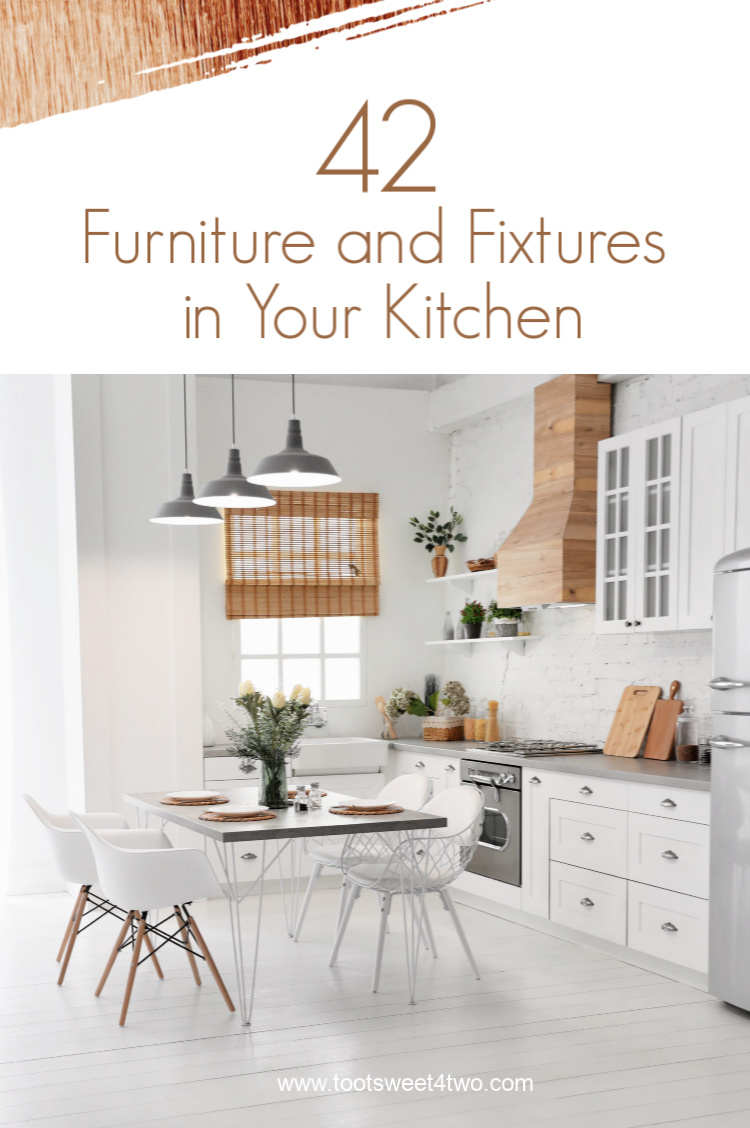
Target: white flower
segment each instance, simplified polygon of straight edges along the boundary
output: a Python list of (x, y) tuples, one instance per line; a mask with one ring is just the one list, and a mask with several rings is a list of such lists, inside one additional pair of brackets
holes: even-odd
[(300, 691), (297, 696), (299, 704), (306, 706), (310, 704), (311, 698), (311, 691), (309, 687), (300, 688)]
[(273, 694), (272, 698), (272, 702), (273, 706), (277, 709), (281, 709), (285, 705), (286, 701), (285, 696), (282, 691), (278, 690)]
[(293, 687), (290, 693), (290, 701), (296, 701), (303, 690), (302, 684), (296, 683)]
[(249, 678), (240, 683), (238, 690), (238, 696), (240, 697), (253, 694), (255, 690), (253, 683)]

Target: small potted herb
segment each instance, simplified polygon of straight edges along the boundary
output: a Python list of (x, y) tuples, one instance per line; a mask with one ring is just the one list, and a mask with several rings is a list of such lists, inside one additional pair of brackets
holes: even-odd
[(440, 511), (430, 511), (425, 522), (420, 522), (417, 517), (410, 518), (410, 523), (417, 533), (414, 538), (415, 542), (424, 544), (427, 551), (435, 554), (432, 560), (432, 567), (435, 577), (440, 578), (446, 574), (448, 563), (445, 553), (454, 551), (454, 542), (466, 542), (467, 536), (457, 530), (463, 522), (463, 518), (451, 505), (449, 521), (439, 524)]
[(499, 608), (494, 600), (490, 604), (487, 611), (487, 619), (496, 630), (488, 631), (488, 635), (503, 637), (514, 637), (518, 636), (519, 625), (523, 612), (521, 607), (505, 608)]
[(482, 624), (485, 620), (486, 614), (484, 606), (479, 601), (467, 601), (461, 611), (461, 621), (464, 625), (465, 629), (465, 637), (469, 639), (479, 639), (481, 632)]

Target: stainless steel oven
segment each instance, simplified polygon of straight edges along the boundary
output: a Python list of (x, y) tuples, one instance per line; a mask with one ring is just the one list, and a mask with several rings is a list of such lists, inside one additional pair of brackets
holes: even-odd
[(482, 833), (475, 853), (467, 868), (472, 872), (516, 886), (521, 886), (521, 769), (474, 760), (461, 759), (461, 780), (479, 788), (484, 798), (484, 819)]

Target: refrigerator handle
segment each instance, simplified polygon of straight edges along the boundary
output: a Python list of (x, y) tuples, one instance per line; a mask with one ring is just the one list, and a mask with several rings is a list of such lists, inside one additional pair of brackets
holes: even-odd
[(714, 690), (723, 690), (747, 688), (750, 684), (745, 681), (731, 679), (724, 676), (718, 676), (708, 683), (709, 687)]
[(741, 740), (734, 740), (726, 736), (720, 736), (709, 738), (709, 744), (712, 748), (723, 749), (734, 749), (750, 747), (750, 742)]

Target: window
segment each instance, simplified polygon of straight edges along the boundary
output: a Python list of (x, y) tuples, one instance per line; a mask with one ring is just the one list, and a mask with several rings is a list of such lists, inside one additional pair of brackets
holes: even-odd
[(282, 619), (241, 619), (240, 627), (241, 680), (251, 679), (258, 690), (270, 694), (280, 688), (287, 695), (297, 683), (310, 687), (313, 698), (328, 704), (359, 703), (363, 699), (361, 646), (362, 624), (359, 616), (337, 616)]

